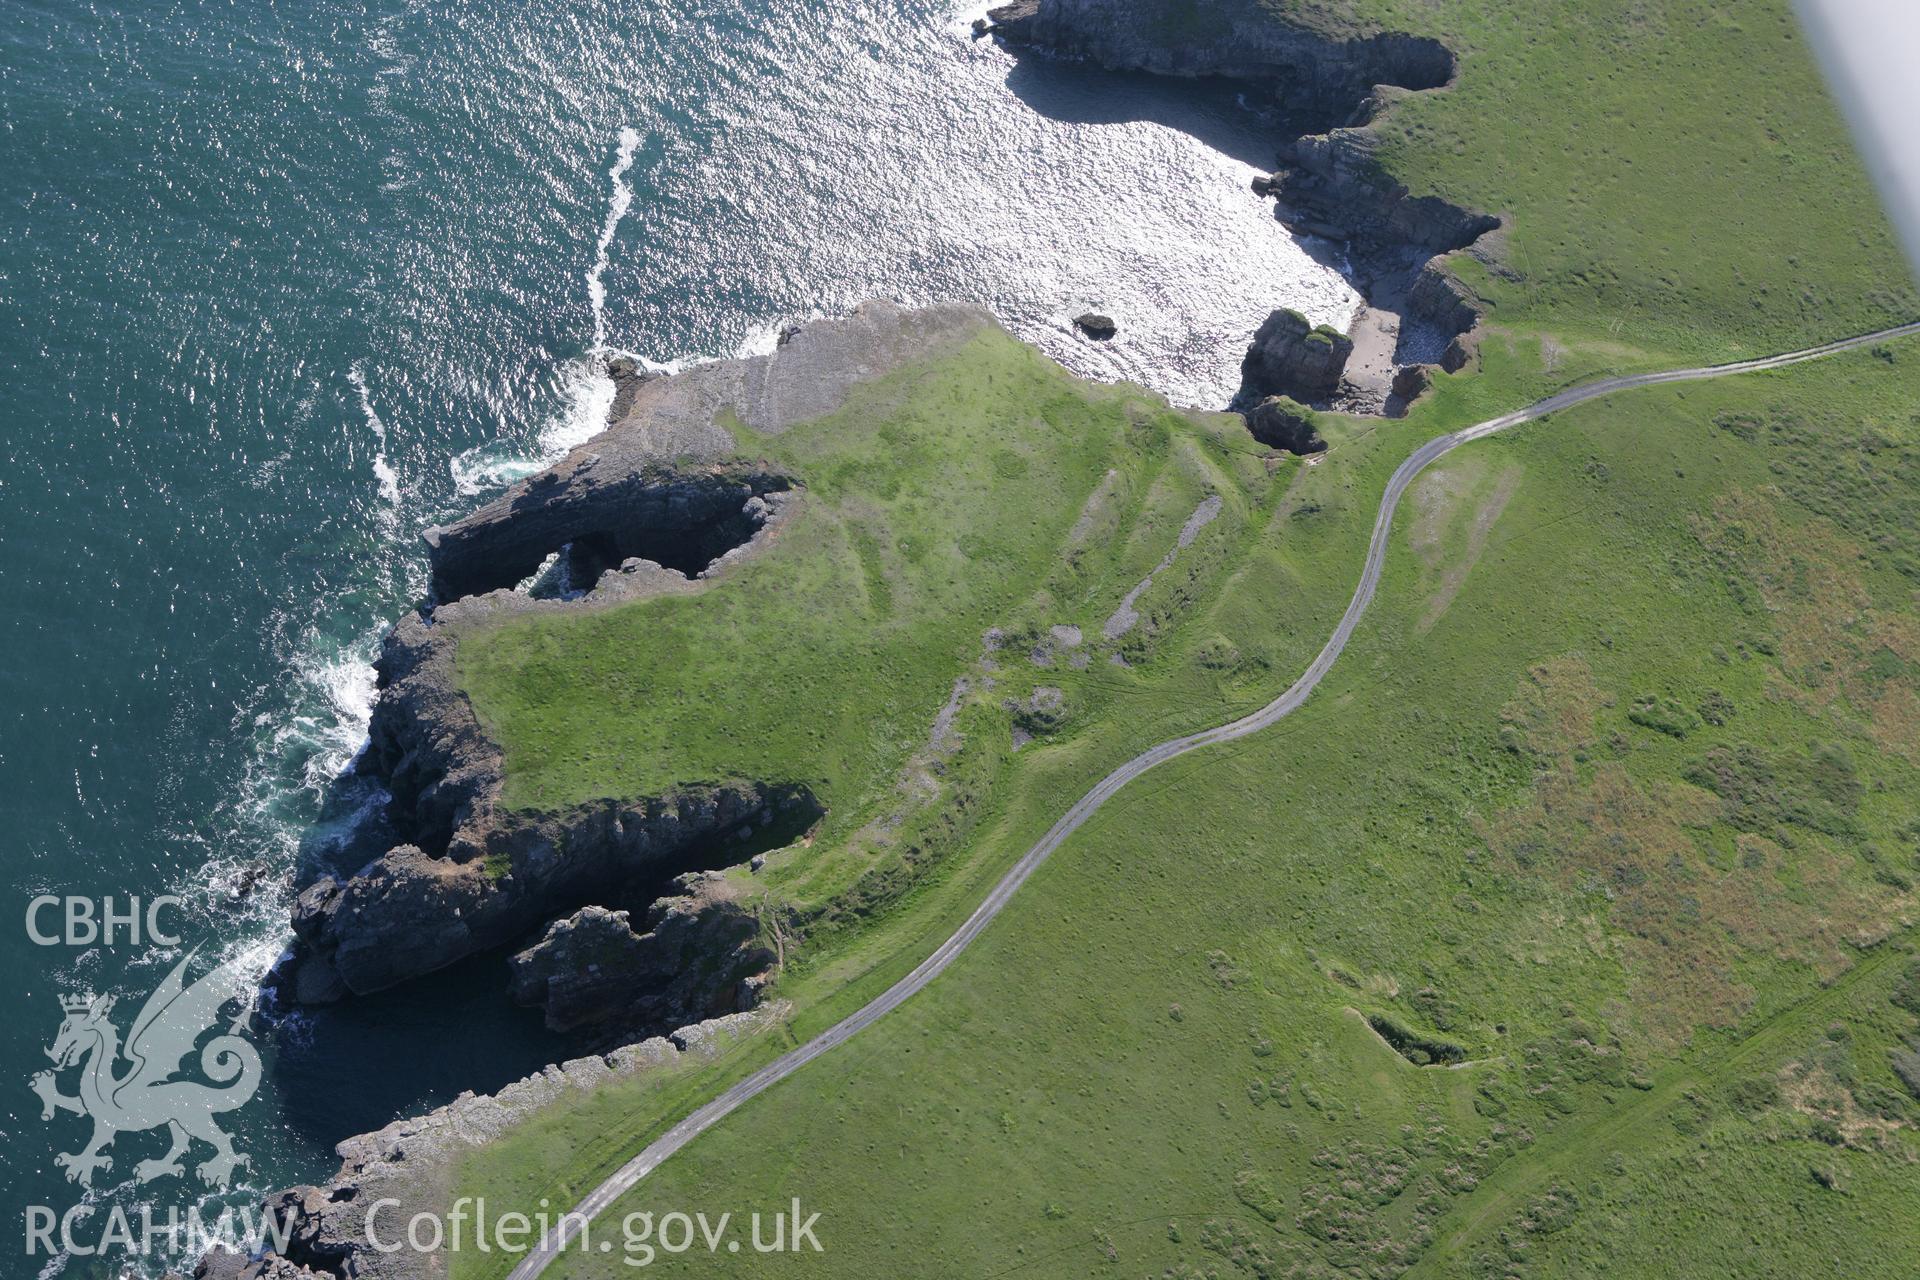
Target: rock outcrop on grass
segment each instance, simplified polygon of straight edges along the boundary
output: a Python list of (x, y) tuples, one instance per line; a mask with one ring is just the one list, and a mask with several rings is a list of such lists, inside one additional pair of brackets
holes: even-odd
[[(872, 302), (845, 318), (806, 325), (768, 355), (702, 365), (670, 378), (616, 366), (616, 403), (609, 429), (461, 521), (426, 533), (440, 604), (399, 621), (383, 643), (369, 744), (358, 768), (387, 787), (397, 844), (351, 873), (308, 868), (293, 911), (294, 946), (271, 980), (283, 1001), (322, 1003), (385, 989), (494, 947), (525, 943), (522, 990), (558, 1023), (644, 1030), (741, 1007), (770, 958), (746, 942), (740, 909), (724, 894), (673, 887), (676, 877), (746, 863), (775, 831), (797, 836), (819, 818), (820, 806), (806, 786), (778, 780), (724, 778), (658, 795), (600, 799), (554, 813), (513, 809), (503, 800), (505, 760), (462, 690), (454, 660), (462, 636), (513, 616), (595, 609), (664, 592), (689, 592), (775, 537), (805, 495), (783, 475), (735, 455), (729, 420), (769, 435), (836, 409), (854, 386), (899, 365), (944, 355), (994, 322), (975, 307), (937, 306), (915, 311)], [(622, 943), (625, 1005), (607, 987), (560, 973), (565, 947), (537, 939), (553, 923), (591, 907), (653, 921)], [(575, 566), (565, 599), (539, 599), (509, 586), (555, 555)], [(676, 545), (686, 552), (679, 570), (643, 553)]]
[(1327, 448), (1327, 442), (1319, 435), (1317, 418), (1311, 409), (1285, 396), (1274, 396), (1263, 400), (1252, 408), (1247, 415), (1248, 427), (1255, 439), (1270, 447), (1301, 455), (1322, 452)]
[[(485, 855), (468, 858), (430, 854), (413, 844), (399, 845), (349, 877), (322, 876), (298, 894), (293, 919), (297, 945), (278, 975), (280, 991), (301, 1003), (320, 1003), (386, 989), (464, 958), (512, 942), (557, 916), (593, 902), (645, 902), (692, 862), (725, 865), (749, 858), (755, 847), (737, 833), (819, 810), (805, 789), (739, 781), (626, 802), (609, 801), (559, 816), (501, 814), (485, 829), (467, 828), (463, 839), (484, 841)], [(708, 985), (692, 990), (670, 980), (688, 949), (684, 935), (649, 961), (662, 980), (657, 989), (637, 986), (627, 990), (639, 1024), (649, 1025), (649, 1010), (666, 1022), (683, 1014), (702, 1015), (731, 1008), (738, 983), (749, 975), (711, 955), (695, 967)]]

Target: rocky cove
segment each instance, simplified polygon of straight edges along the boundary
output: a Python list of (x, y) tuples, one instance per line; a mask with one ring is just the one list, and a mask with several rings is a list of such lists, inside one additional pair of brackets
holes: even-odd
[[(325, 1188), (296, 1188), (271, 1203), (296, 1226), (287, 1257), (252, 1261), (210, 1254), (196, 1276), (423, 1275), (423, 1258), (361, 1249), (352, 1205), (379, 1187), (406, 1184), (411, 1206), (445, 1191), (449, 1153), (486, 1138), (566, 1089), (671, 1063), (778, 1020), (759, 1000), (776, 960), (764, 924), (719, 874), (803, 833), (823, 811), (804, 785), (736, 778), (552, 813), (518, 811), (502, 802), (503, 759), (455, 679), (453, 655), (463, 632), (511, 616), (590, 610), (667, 593), (695, 592), (775, 539), (808, 496), (801, 480), (735, 456), (730, 420), (770, 435), (838, 408), (853, 385), (948, 349), (993, 320), (971, 307), (873, 305), (787, 333), (770, 355), (700, 365), (668, 378), (614, 361), (615, 400), (606, 431), (458, 522), (426, 532), (433, 600), (394, 626), (378, 660), (379, 696), (360, 770), (386, 786), (397, 843), (356, 869), (313, 869), (293, 908), (294, 945), (269, 982), (282, 1002), (319, 1004), (386, 989), (478, 953), (511, 947), (511, 992), (558, 1028), (591, 1027), (608, 1048), (485, 1098), (464, 1097), (446, 1109), (340, 1144), (343, 1169)], [(1289, 108), (1328, 125), (1280, 147), (1281, 168), (1260, 184), (1289, 228), (1337, 244), (1368, 303), (1350, 338), (1276, 309), (1248, 351), (1238, 405), (1263, 443), (1300, 453), (1322, 446), (1300, 404), (1393, 413), (1419, 394), (1435, 365), (1455, 371), (1472, 360), (1482, 306), (1442, 260), (1499, 227), (1499, 219), (1410, 194), (1379, 167), (1368, 127), (1395, 92), (1440, 89), (1453, 77), (1453, 55), (1435, 42), (1391, 34), (1337, 41), (1277, 24), (1250, 4), (1215, 6), (1223, 25), (1206, 40), (1167, 40), (1119, 0), (1023, 1), (992, 12), (992, 33), (1017, 45), (1161, 74), (1230, 77), (1272, 87)], [(1373, 365), (1350, 372), (1356, 353)]]
[(1321, 241), (1366, 301), (1346, 333), (1314, 327), (1297, 312), (1279, 308), (1261, 327), (1247, 356), (1237, 408), (1247, 412), (1272, 395), (1351, 412), (1397, 415), (1427, 386), (1435, 367), (1457, 372), (1476, 357), (1484, 302), (1446, 266), (1446, 256), (1464, 249), (1494, 255), (1501, 218), (1409, 192), (1379, 160), (1380, 138), (1372, 127), (1402, 94), (1446, 89), (1458, 71), (1456, 55), (1437, 40), (1394, 32), (1335, 36), (1281, 21), (1254, 0), (1221, 0), (1194, 7), (1187, 19), (1120, 0), (1016, 0), (991, 11), (976, 30), (1044, 55), (1088, 60), (1109, 68), (1243, 83), (1276, 104), (1300, 132), (1275, 136), (1276, 171), (1254, 181), (1255, 191), (1274, 199), (1276, 216), (1294, 233)]

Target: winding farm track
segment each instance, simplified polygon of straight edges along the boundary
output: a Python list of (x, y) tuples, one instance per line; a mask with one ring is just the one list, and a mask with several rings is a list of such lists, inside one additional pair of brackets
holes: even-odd
[(1275, 724), (1303, 704), (1340, 656), (1375, 594), (1382, 573), (1393, 517), (1402, 496), (1422, 470), (1461, 445), (1618, 391), (1776, 369), (1892, 339), (1920, 335), (1920, 321), (1797, 351), (1731, 364), (1618, 376), (1566, 390), (1526, 407), (1431, 440), (1412, 453), (1391, 475), (1380, 503), (1360, 581), (1334, 632), (1304, 673), (1274, 701), (1240, 719), (1156, 745), (1119, 766), (1081, 797), (995, 885), (965, 923), (905, 977), (842, 1021), (725, 1090), (668, 1130), (586, 1196), (512, 1271), (508, 1280), (534, 1280), (578, 1235), (583, 1226), (696, 1137), (759, 1094), (865, 1029), (931, 983), (979, 936), (1041, 864), (1115, 793), (1152, 768), (1198, 748), (1236, 740)]

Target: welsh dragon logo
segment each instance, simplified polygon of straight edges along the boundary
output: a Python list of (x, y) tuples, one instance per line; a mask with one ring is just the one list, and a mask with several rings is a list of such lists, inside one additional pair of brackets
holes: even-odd
[[(222, 1007), (243, 994), (247, 981), (238, 962), (229, 962), (189, 985), (184, 974), (195, 953), (190, 951), (147, 999), (122, 1041), (110, 1018), (115, 997), (62, 997), (65, 1018), (48, 1054), (56, 1070), (37, 1073), (30, 1083), (43, 1102), (43, 1120), (63, 1111), (87, 1116), (95, 1122), (91, 1139), (80, 1152), (55, 1156), (70, 1181), (90, 1186), (95, 1172), (112, 1166), (104, 1151), (119, 1135), (166, 1127), (172, 1144), (164, 1156), (139, 1162), (134, 1169), (138, 1183), (184, 1172), (182, 1162), (196, 1139), (214, 1148), (212, 1156), (196, 1168), (201, 1179), (210, 1186), (227, 1187), (236, 1168), (250, 1164), (214, 1119), (247, 1103), (259, 1085), (262, 1065), (256, 1048), (239, 1034), (248, 1010), (244, 1008), (199, 1051), (199, 1066), (211, 1084), (174, 1078), (203, 1035), (216, 1026)], [(78, 1096), (59, 1094), (56, 1074), (79, 1064)]]

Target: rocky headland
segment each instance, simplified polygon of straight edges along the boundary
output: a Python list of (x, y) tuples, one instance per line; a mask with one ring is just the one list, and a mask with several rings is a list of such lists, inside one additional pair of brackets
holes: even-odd
[[(503, 802), (503, 760), (455, 678), (454, 653), (463, 634), (517, 615), (595, 609), (663, 593), (694, 592), (773, 541), (807, 498), (801, 479), (740, 455), (730, 423), (767, 435), (835, 411), (855, 384), (954, 349), (994, 320), (974, 307), (904, 308), (871, 302), (847, 317), (788, 330), (770, 355), (705, 364), (666, 378), (621, 358), (608, 362), (616, 392), (606, 431), (463, 519), (426, 532), (433, 598), (391, 630), (377, 664), (379, 696), (360, 770), (385, 785), (396, 843), (355, 870), (311, 870), (293, 907), (294, 944), (270, 981), (283, 1003), (323, 1003), (381, 990), (487, 950), (506, 953), (512, 997), (542, 1009), (550, 1027), (595, 1030), (609, 1050), (340, 1144), (341, 1170), (326, 1186), (294, 1188), (268, 1202), (294, 1229), (286, 1256), (252, 1260), (210, 1253), (194, 1274), (216, 1280), (429, 1275), (435, 1259), (409, 1250), (377, 1254), (364, 1247), (364, 1204), (391, 1195), (409, 1212), (443, 1208), (451, 1187), (450, 1159), (567, 1092), (705, 1055), (784, 1016), (759, 999), (777, 961), (760, 910), (727, 871), (807, 829), (823, 812), (806, 787), (776, 779), (731, 778), (551, 813), (515, 810)], [(1296, 116), (1323, 124), (1278, 145), (1278, 170), (1256, 182), (1289, 228), (1336, 244), (1367, 304), (1350, 335), (1316, 328), (1287, 308), (1274, 310), (1247, 353), (1238, 405), (1261, 443), (1300, 454), (1323, 450), (1314, 407), (1391, 413), (1422, 393), (1437, 366), (1458, 370), (1473, 358), (1483, 303), (1445, 267), (1446, 255), (1480, 242), (1500, 219), (1410, 193), (1379, 165), (1373, 123), (1397, 93), (1443, 89), (1455, 74), (1455, 56), (1436, 41), (1399, 33), (1334, 35), (1279, 18), (1253, 0), (1207, 0), (1177, 24), (1122, 0), (1020, 0), (992, 12), (989, 30), (1013, 44), (1126, 69), (1257, 82)], [(1091, 314), (1077, 322), (1093, 338), (1108, 336), (1110, 321)]]
[(714, 1019), (596, 1055), (559, 1063), (490, 1095), (467, 1094), (425, 1115), (396, 1121), (376, 1132), (349, 1138), (335, 1148), (343, 1164), (324, 1185), (296, 1187), (274, 1194), (263, 1206), (286, 1230), (286, 1250), (254, 1259), (219, 1248), (202, 1257), (193, 1273), (195, 1280), (426, 1280), (446, 1274), (443, 1257), (409, 1248), (380, 1250), (366, 1233), (369, 1208), (385, 1200), (375, 1221), (380, 1244), (403, 1239), (407, 1224), (416, 1214), (443, 1215), (454, 1198), (454, 1165), (463, 1154), (500, 1136), (529, 1114), (575, 1091), (598, 1088), (614, 1081), (660, 1076), (687, 1065), (711, 1060), (731, 1044), (780, 1024), (789, 1010), (774, 1001), (755, 1010)]
[(481, 952), (514, 945), (512, 990), (557, 1028), (596, 1027), (611, 1035), (630, 1035), (749, 1008), (773, 954), (756, 942), (761, 924), (716, 870), (745, 863), (772, 838), (792, 839), (822, 814), (806, 787), (775, 779), (727, 778), (651, 796), (601, 800), (557, 813), (513, 809), (502, 801), (503, 759), (462, 690), (453, 665), (462, 635), (513, 616), (598, 609), (663, 593), (694, 592), (774, 540), (806, 494), (778, 470), (738, 457), (729, 419), (768, 435), (833, 411), (856, 383), (954, 347), (992, 319), (959, 305), (911, 311), (875, 302), (844, 318), (804, 326), (768, 355), (701, 365), (669, 379), (614, 364), (615, 403), (605, 432), (453, 525), (426, 530), (434, 600), (393, 627), (377, 660), (378, 696), (360, 769), (386, 786), (396, 845), (349, 873), (310, 870), (293, 907), (294, 945), (271, 980), (277, 997), (295, 1004), (323, 1003), (382, 990)]
[(788, 332), (773, 353), (657, 376), (619, 357), (608, 363), (616, 394), (604, 432), (456, 523), (426, 531), (433, 598), (392, 627), (377, 661), (378, 695), (359, 771), (385, 786), (395, 845), (352, 871), (305, 869), (291, 917), (295, 941), (268, 981), (280, 1005), (324, 1004), (386, 989), (484, 951), (502, 950), (511, 997), (542, 1010), (549, 1027), (586, 1032), (607, 1050), (557, 1065), (488, 1096), (465, 1095), (437, 1111), (340, 1142), (341, 1169), (326, 1186), (292, 1188), (267, 1203), (292, 1229), (286, 1253), (252, 1260), (216, 1250), (193, 1273), (214, 1280), (306, 1280), (310, 1277), (410, 1277), (441, 1273), (432, 1254), (372, 1251), (364, 1237), (365, 1206), (385, 1196), (400, 1201), (392, 1220), (446, 1208), (454, 1157), (570, 1091), (714, 1055), (729, 1041), (778, 1023), (785, 1009), (760, 997), (778, 959), (759, 908), (741, 892), (739, 875), (760, 850), (789, 842), (817, 822), (823, 810), (804, 785), (740, 777), (552, 812), (516, 810), (503, 801), (503, 758), (461, 688), (453, 659), (462, 636), (513, 617), (600, 609), (665, 593), (696, 592), (773, 541), (806, 497), (798, 480), (739, 455), (731, 422), (768, 435), (835, 411), (853, 387), (909, 363), (940, 358), (996, 322), (982, 310), (953, 304), (912, 310), (880, 301)]
[[(789, 329), (775, 352), (662, 377), (623, 359), (608, 364), (616, 388), (607, 431), (458, 522), (426, 531), (433, 600), (392, 629), (378, 661), (379, 695), (361, 768), (387, 787), (397, 843), (360, 868), (312, 873), (293, 909), (295, 945), (273, 980), (283, 1000), (315, 1004), (380, 990), (480, 952), (515, 945), (513, 990), (560, 1027), (622, 1022), (626, 1032), (732, 1012), (749, 1000), (768, 959), (737, 896), (704, 873), (751, 858), (756, 834), (805, 828), (820, 812), (804, 786), (768, 779), (719, 779), (660, 795), (599, 801), (557, 814), (515, 810), (502, 803), (502, 759), (455, 680), (452, 657), (463, 634), (515, 614), (591, 609), (662, 593), (691, 592), (770, 543), (806, 496), (798, 480), (738, 454), (730, 420), (766, 434), (833, 411), (854, 384), (962, 339), (992, 319), (965, 306), (912, 311), (875, 302), (845, 318)], [(1346, 36), (1277, 16), (1254, 0), (1205, 0), (1177, 18), (1119, 0), (1017, 0), (991, 13), (991, 31), (1010, 42), (1121, 68), (1255, 81), (1301, 118), (1334, 123), (1283, 142), (1278, 171), (1259, 181), (1291, 228), (1340, 242), (1373, 314), (1354, 326), (1361, 342), (1281, 307), (1260, 328), (1244, 362), (1240, 408), (1263, 443), (1300, 453), (1323, 448), (1307, 406), (1389, 410), (1417, 396), (1432, 377), (1424, 355), (1453, 370), (1471, 360), (1482, 304), (1445, 266), (1445, 257), (1498, 227), (1499, 219), (1410, 193), (1378, 163), (1373, 123), (1395, 94), (1444, 88), (1456, 71), (1454, 54), (1435, 40), (1390, 31)], [(1391, 336), (1392, 357), (1368, 386), (1355, 382), (1356, 348)], [(674, 978), (690, 948), (726, 958), (695, 984)], [(634, 978), (621, 1011), (609, 980), (581, 980), (585, 968)]]

